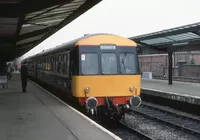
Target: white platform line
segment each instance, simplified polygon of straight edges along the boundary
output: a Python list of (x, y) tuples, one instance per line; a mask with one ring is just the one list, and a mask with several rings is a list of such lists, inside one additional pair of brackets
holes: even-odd
[(123, 140), (121, 138), (109, 131), (94, 121), (92, 120), (88, 117), (83, 114), (74, 108), (63, 101), (57, 97), (55, 96), (45, 89), (31, 80), (29, 78), (30, 81), (44, 91), (50, 95), (55, 98), (59, 101), (65, 105), (78, 114), (83, 117), (87, 120), (92, 124), (99, 128), (99, 129), (113, 137), (114, 139), (119, 140)]

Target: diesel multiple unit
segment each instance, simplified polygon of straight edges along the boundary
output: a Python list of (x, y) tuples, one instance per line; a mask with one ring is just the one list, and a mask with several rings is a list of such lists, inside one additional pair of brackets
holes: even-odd
[(26, 59), (28, 63), (28, 72), (30, 77), (47, 85), (61, 90), (68, 100), (73, 100), (78, 102), (81, 106), (85, 106), (88, 111), (92, 114), (99, 115), (106, 115), (119, 118), (123, 117), (124, 113), (132, 107), (136, 107), (140, 105), (141, 101), (140, 96), (140, 81), (141, 77), (139, 70), (136, 47), (136, 43), (128, 39), (116, 35), (108, 34), (94, 34), (92, 35), (88, 35), (45, 51)]

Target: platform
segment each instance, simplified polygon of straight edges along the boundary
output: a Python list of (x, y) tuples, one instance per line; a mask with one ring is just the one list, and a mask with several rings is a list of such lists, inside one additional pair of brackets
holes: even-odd
[(27, 93), (22, 93), (21, 91), (20, 78), (19, 74), (15, 74), (12, 79), (9, 83), (8, 89), (4, 89), (0, 88), (0, 139), (3, 140), (106, 140), (121, 139), (115, 135), (97, 124), (88, 118), (76, 111), (71, 107), (65, 104), (58, 100), (48, 93), (43, 89), (39, 87), (32, 82), (28, 80), (28, 86)]
[(168, 81), (166, 80), (148, 79), (142, 79), (141, 84), (141, 94), (146, 94), (154, 96), (157, 96), (170, 99), (193, 104), (200, 105), (200, 84), (198, 83), (191, 83), (185, 82), (173, 81), (173, 85), (168, 85)]

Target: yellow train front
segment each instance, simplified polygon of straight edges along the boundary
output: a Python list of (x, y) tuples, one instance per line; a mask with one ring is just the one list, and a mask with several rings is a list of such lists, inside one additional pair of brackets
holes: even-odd
[(112, 117), (119, 118), (123, 117), (124, 113), (132, 107), (136, 107), (140, 105), (141, 101), (140, 96), (140, 84), (141, 76), (139, 72), (139, 68), (136, 47), (136, 43), (128, 39), (119, 36), (106, 34), (99, 34), (86, 37), (75, 42), (74, 47), (71, 53), (70, 61), (71, 65), (71, 73), (72, 79), (71, 88), (73, 96), (76, 97), (81, 105), (86, 106), (87, 110), (92, 114), (97, 115), (106, 115)]

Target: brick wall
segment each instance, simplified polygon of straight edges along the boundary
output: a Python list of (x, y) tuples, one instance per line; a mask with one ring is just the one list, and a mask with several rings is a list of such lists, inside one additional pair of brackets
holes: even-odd
[(140, 68), (141, 72), (152, 72), (153, 77), (154, 76), (158, 76), (163, 75), (164, 71), (164, 69), (168, 64), (168, 62), (167, 55), (155, 55), (151, 56), (149, 55), (147, 56), (139, 56), (139, 60)]
[(200, 77), (200, 65), (186, 65), (188, 64), (182, 66), (182, 75), (185, 77)]
[[(155, 55), (140, 55), (139, 58), (140, 71), (143, 72), (152, 72), (152, 76), (155, 77), (162, 77), (165, 75), (166, 78), (168, 75), (168, 55), (166, 54), (157, 54)], [(182, 66), (182, 76), (187, 77), (200, 77), (200, 53), (191, 53), (189, 56), (188, 53), (175, 53), (175, 55), (173, 55), (173, 76), (177, 77), (179, 75), (178, 70), (178, 62), (182, 62), (191, 63), (193, 59), (193, 61), (195, 65), (187, 64)]]

